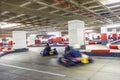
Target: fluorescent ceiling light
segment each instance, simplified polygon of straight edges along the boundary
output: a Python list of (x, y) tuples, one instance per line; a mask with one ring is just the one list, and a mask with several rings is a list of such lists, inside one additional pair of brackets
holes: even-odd
[(107, 25), (106, 28), (113, 28), (120, 27), (120, 24), (110, 24), (112, 25)]
[(109, 4), (111, 4), (120, 2), (120, 0), (100, 0), (100, 2), (106, 5)]
[(86, 31), (88, 29), (92, 29), (96, 27), (94, 26), (90, 26), (92, 27), (85, 27)]
[(94, 32), (96, 30), (85, 30), (85, 32)]
[(18, 23), (10, 23), (4, 22), (0, 22), (0, 28), (3, 28), (1, 29), (6, 28), (14, 27), (22, 24)]

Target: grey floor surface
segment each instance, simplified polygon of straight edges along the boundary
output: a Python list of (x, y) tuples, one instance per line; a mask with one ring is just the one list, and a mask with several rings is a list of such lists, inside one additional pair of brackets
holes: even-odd
[[(0, 58), (0, 80), (120, 80), (120, 58), (118, 57), (93, 57), (94, 61), (94, 63), (90, 64), (82, 65), (71, 67), (65, 67), (57, 62), (58, 56), (56, 56), (44, 57), (40, 56), (39, 52), (42, 48), (37, 47), (39, 48), (33, 47), (35, 48), (30, 48), (30, 51), (28, 52), (16, 53), (7, 55)], [(64, 50), (65, 49), (61, 47), (56, 49), (58, 50), (58, 51), (62, 53)]]

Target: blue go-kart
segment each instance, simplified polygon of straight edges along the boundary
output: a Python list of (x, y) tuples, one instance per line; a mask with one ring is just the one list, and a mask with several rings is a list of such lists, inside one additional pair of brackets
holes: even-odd
[(89, 56), (83, 53), (81, 53), (81, 57), (71, 57), (68, 59), (67, 59), (63, 57), (61, 57), (58, 59), (59, 63), (63, 64), (65, 66), (73, 66), (81, 64), (86, 64), (94, 62), (93, 61), (93, 59)]
[(60, 63), (66, 66), (74, 66), (80, 64), (86, 64), (94, 62), (93, 61), (93, 59), (89, 56), (83, 53), (82, 53), (78, 50), (73, 49), (68, 46), (67, 47), (65, 50), (65, 54), (64, 52), (63, 56), (58, 58), (59, 63)]
[(57, 50), (56, 49), (56, 48), (52, 49), (50, 51), (44, 50), (43, 50), (39, 53), (43, 56), (53, 56), (58, 54)]

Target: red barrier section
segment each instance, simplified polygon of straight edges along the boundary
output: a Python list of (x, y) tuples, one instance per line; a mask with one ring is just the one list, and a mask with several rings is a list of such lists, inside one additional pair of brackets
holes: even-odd
[(0, 48), (0, 51), (2, 51), (2, 48)]
[(118, 46), (116, 45), (109, 45), (109, 48), (112, 49), (118, 49)]
[(12, 50), (12, 48), (7, 48), (7, 50)]
[(101, 36), (101, 37), (102, 40), (106, 40), (107, 38), (107, 34), (106, 33), (102, 33)]
[(59, 42), (63, 42), (63, 38), (61, 37), (55, 37), (57, 38), (52, 38), (48, 40), (50, 43)]
[(63, 42), (63, 38), (61, 37), (56, 37), (55, 41), (56, 39), (56, 42)]
[(0, 45), (3, 45), (3, 42), (0, 42)]
[(112, 38), (117, 38), (117, 34), (115, 32), (113, 35), (112, 33)]
[(98, 44), (95, 42), (89, 42), (88, 44), (90, 45), (94, 44)]
[(4, 49), (5, 48), (0, 48), (0, 51), (3, 51)]
[(8, 43), (9, 45), (13, 45), (15, 43), (13, 41), (9, 41)]
[(3, 49), (5, 48), (0, 48)]
[(35, 42), (35, 44), (40, 44), (41, 41), (38, 39), (36, 39)]
[(102, 52), (109, 53), (111, 51), (109, 50), (91, 50), (91, 52)]

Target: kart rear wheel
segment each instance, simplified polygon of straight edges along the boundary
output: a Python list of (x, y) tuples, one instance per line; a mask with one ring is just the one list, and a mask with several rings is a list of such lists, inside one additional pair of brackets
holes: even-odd
[(89, 59), (89, 63), (93, 63), (95, 61), (93, 59)]
[(58, 59), (59, 63), (60, 63), (65, 66), (68, 67), (76, 65), (75, 64), (74, 62), (70, 61), (69, 61), (66, 63), (61, 60), (64, 58), (61, 57)]

